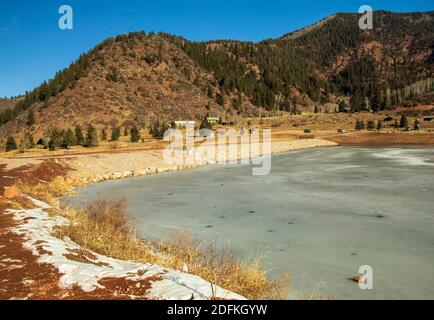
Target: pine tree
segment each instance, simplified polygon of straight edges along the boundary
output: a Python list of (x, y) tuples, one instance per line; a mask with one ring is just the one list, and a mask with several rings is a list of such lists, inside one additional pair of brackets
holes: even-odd
[(50, 151), (53, 151), (61, 147), (62, 146), (63, 138), (63, 133), (57, 128), (55, 128), (50, 130), (48, 147)]
[(159, 138), (159, 128), (160, 126), (158, 118), (157, 120), (151, 127), (149, 131), (151, 135), (155, 138)]
[(130, 136), (131, 134), (130, 141), (134, 143), (138, 142), (141, 138), (139, 131), (136, 126), (133, 126), (130, 131)]
[(29, 127), (33, 125), (34, 123), (35, 125), (35, 117), (33, 111), (30, 111), (27, 116), (27, 120), (26, 123), (28, 127), (29, 125)]
[(339, 103), (338, 111), (341, 112), (345, 112), (345, 111), (347, 108), (348, 107), (344, 100), (341, 100)]
[(224, 106), (225, 102), (225, 97), (223, 91), (221, 94), (217, 96), (216, 101), (220, 106)]
[(157, 139), (161, 139), (164, 137), (164, 133), (170, 128), (165, 124), (164, 123), (160, 125), (160, 124), (159, 120), (157, 120), (150, 129), (150, 131), (149, 131), (152, 136)]
[(14, 137), (10, 136), (7, 139), (7, 141), (5, 147), (5, 151), (8, 152), (14, 150), (18, 149), (17, 148), (17, 145), (15, 141)]
[(360, 130), (360, 120), (358, 119), (357, 118), (355, 126), (355, 130)]
[(62, 148), (64, 148), (68, 149), (73, 145), (75, 144), (75, 138), (74, 133), (71, 128), (68, 128), (65, 132), (63, 136)]
[(363, 130), (365, 129), (365, 125), (363, 121), (364, 120), (358, 120), (356, 121), (356, 125), (355, 129), (358, 130)]
[(208, 129), (212, 130), (213, 127), (211, 123), (208, 122), (207, 117), (206, 116), (202, 122), (201, 121), (200, 129)]
[(407, 128), (408, 126), (408, 120), (406, 114), (402, 114), (400, 121), (400, 123), (399, 127), (402, 128)]
[(211, 86), (208, 86), (207, 90), (207, 94), (209, 98), (212, 98), (213, 96), (213, 91)]
[(211, 110), (212, 105), (211, 107), (211, 101), (208, 101), (206, 105), (206, 109), (209, 110)]
[(76, 126), (75, 131), (75, 145), (79, 145), (83, 146), (85, 142), (84, 140), (84, 136), (80, 126)]
[(111, 141), (118, 141), (120, 137), (121, 133), (120, 135), (120, 128), (118, 127), (113, 127), (112, 130), (111, 137)]
[(381, 121), (381, 120), (378, 120), (377, 127), (376, 127), (379, 132), (383, 127), (383, 125)]
[(25, 149), (30, 149), (34, 148), (34, 142), (33, 137), (30, 132), (26, 132), (22, 138), (20, 142), (20, 148)]
[(150, 132), (153, 137), (159, 139), (157, 138), (161, 138), (160, 133), (160, 124), (158, 119), (153, 125), (153, 127), (152, 127)]
[[(238, 95), (238, 96), (235, 101), (234, 107), (236, 110), (240, 110), (242, 106), (243, 102), (243, 97), (240, 92)], [(223, 101), (221, 105), (224, 105), (224, 98), (223, 96)]]
[(381, 90), (380, 90), (377, 85), (374, 90), (373, 98), (371, 100), (371, 109), (375, 112), (377, 112), (383, 109), (384, 107), (385, 102), (384, 101)]
[(350, 101), (351, 109), (352, 112), (358, 112), (364, 109), (365, 109), (364, 99), (358, 91), (351, 97)]
[(369, 120), (367, 123), (367, 128), (368, 130), (372, 130), (375, 129), (375, 122), (373, 120)]
[(107, 139), (107, 133), (105, 128), (102, 128), (101, 133), (101, 139), (102, 141), (106, 141)]
[(86, 136), (85, 145), (85, 147), (96, 147), (99, 145), (97, 133), (96, 129), (91, 125), (88, 128)]
[(124, 136), (128, 136), (129, 134), (129, 132), (128, 127), (125, 127), (124, 132)]

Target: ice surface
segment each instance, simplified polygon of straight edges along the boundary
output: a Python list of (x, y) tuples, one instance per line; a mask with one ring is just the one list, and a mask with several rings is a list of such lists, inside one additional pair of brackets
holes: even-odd
[[(129, 212), (139, 225), (143, 237), (161, 238), (168, 237), (173, 230), (186, 229), (204, 239), (215, 241), (221, 246), (228, 243), (239, 257), (247, 260), (258, 254), (264, 254), (264, 264), (275, 276), (288, 271), (292, 276), (294, 283), (289, 297), (296, 298), (300, 293), (309, 294), (317, 288), (324, 295), (344, 299), (434, 299), (434, 167), (434, 148), (368, 148), (338, 147), (334, 148), (292, 152), (273, 156), (271, 174), (267, 176), (252, 176), (250, 166), (216, 166), (92, 185), (82, 190), (75, 203), (97, 196), (126, 196), (129, 201)], [(347, 278), (357, 275), (360, 265), (371, 265), (374, 272), (374, 290), (363, 290)]]

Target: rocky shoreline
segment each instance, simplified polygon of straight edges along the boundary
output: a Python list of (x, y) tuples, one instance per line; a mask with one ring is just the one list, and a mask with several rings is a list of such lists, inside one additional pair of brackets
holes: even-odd
[[(154, 174), (195, 168), (215, 164), (215, 161), (204, 161), (196, 164), (168, 165), (164, 162), (163, 155), (163, 150), (142, 151), (131, 153), (120, 153), (93, 155), (80, 155), (66, 159), (62, 158), (57, 160), (71, 169), (66, 178), (70, 179), (81, 185), (111, 180), (116, 180)], [(337, 143), (321, 139), (308, 139), (304, 140), (272, 141), (271, 154), (275, 154), (285, 152), (297, 150), (337, 146)], [(240, 160), (239, 156), (236, 160)]]

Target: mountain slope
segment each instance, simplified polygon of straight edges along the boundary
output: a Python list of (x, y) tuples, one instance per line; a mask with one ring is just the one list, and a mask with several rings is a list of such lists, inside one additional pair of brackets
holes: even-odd
[(384, 60), (392, 64), (394, 59), (402, 61), (411, 60), (423, 63), (432, 72), (432, 64), (429, 60), (433, 53), (434, 37), (434, 12), (414, 13), (394, 13), (383, 11), (376, 11), (374, 15), (374, 30), (361, 30), (358, 26), (359, 14), (338, 14), (318, 28), (296, 39), (295, 46), (306, 48), (312, 53), (312, 57), (320, 69), (332, 68), (337, 61), (348, 60), (343, 57), (356, 58), (364, 53), (368, 53), (374, 56), (378, 62)]
[[(55, 76), (55, 80), (44, 84), (34, 92), (30, 93), (19, 107), (24, 112), (17, 112), (16, 118), (2, 126), (0, 130), (3, 135), (29, 129), (33, 132), (40, 134), (50, 126), (63, 128), (94, 123), (100, 126), (119, 125), (134, 123), (142, 125), (158, 120), (201, 119), (208, 113), (223, 113), (222, 108), (207, 96), (205, 89), (211, 88), (216, 96), (219, 91), (213, 82), (213, 77), (197, 67), (185, 53), (165, 40), (155, 35), (148, 36), (142, 33), (135, 33), (128, 36), (121, 36), (106, 41), (87, 54), (82, 56), (76, 64), (72, 65), (69, 69), (78, 70)], [(31, 111), (34, 115), (36, 122), (31, 128), (26, 128), (26, 119)]]
[[(350, 106), (354, 111), (387, 109), (418, 95), (434, 89), (434, 12), (414, 13), (395, 13), (380, 11), (374, 13), (374, 30), (360, 30), (358, 26), (359, 14), (339, 13), (324, 19), (317, 23), (277, 39), (269, 39), (256, 43), (231, 40), (225, 41), (192, 42), (180, 37), (162, 33), (158, 34), (133, 33), (106, 40), (49, 81), (25, 96), (12, 111), (0, 114), (0, 137), (29, 130), (40, 135), (50, 126), (64, 127), (92, 124), (100, 126), (137, 124), (142, 127), (160, 121), (191, 119), (202, 120), (206, 114), (229, 117), (239, 114), (245, 116), (276, 110), (284, 110), (296, 113), (302, 110), (312, 110), (319, 104), (326, 105), (328, 110), (334, 111), (342, 97), (351, 97)], [(33, 113), (36, 124), (28, 120)]]
[[(421, 93), (434, 88), (432, 79), (434, 74), (433, 58), (434, 40), (434, 12), (414, 13), (394, 13), (383, 11), (376, 11), (374, 15), (374, 30), (361, 30), (358, 26), (359, 14), (338, 14), (321, 27), (307, 33), (293, 42), (298, 47), (308, 50), (319, 71), (329, 80), (339, 93), (352, 96), (352, 102), (356, 110), (370, 108), (376, 110), (387, 108), (417, 93)], [(409, 91), (404, 89), (414, 85), (418, 83), (416, 90)], [(370, 101), (367, 107), (363, 101), (367, 96)]]
[(358, 23), (360, 14), (341, 13), (328, 17), (313, 25), (277, 39), (271, 39), (256, 43), (233, 41), (224, 41), (201, 43), (183, 43), (182, 48), (199, 64), (209, 71), (214, 73), (224, 91), (241, 91), (250, 98), (255, 105), (268, 109), (276, 109), (292, 111), (295, 107), (304, 108), (310, 105), (337, 101), (341, 95), (354, 97), (351, 105), (355, 111), (372, 109), (377, 110), (389, 108), (413, 93), (403, 89), (411, 85), (422, 83), (413, 94), (419, 93), (432, 88), (432, 80), (425, 82), (419, 81), (433, 78), (434, 12), (396, 14), (384, 11), (376, 11), (374, 15), (374, 30), (360, 30)]

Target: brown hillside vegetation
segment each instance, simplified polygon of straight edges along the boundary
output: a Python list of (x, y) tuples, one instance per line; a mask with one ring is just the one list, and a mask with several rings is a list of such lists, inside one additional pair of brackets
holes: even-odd
[(194, 64), (184, 52), (158, 36), (134, 37), (128, 40), (114, 41), (101, 46), (90, 58), (90, 66), (87, 74), (60, 94), (43, 102), (37, 102), (26, 111), (0, 129), (0, 136), (14, 134), (30, 129), (25, 125), (28, 112), (33, 111), (36, 119), (36, 124), (30, 128), (33, 133), (40, 136), (46, 128), (56, 126), (62, 128), (72, 127), (78, 124), (84, 125), (92, 123), (102, 126), (119, 125), (126, 123), (139, 123), (143, 125), (156, 120), (181, 119), (201, 119), (208, 113), (222, 113), (222, 108), (206, 95), (205, 87), (214, 86), (212, 77)]

